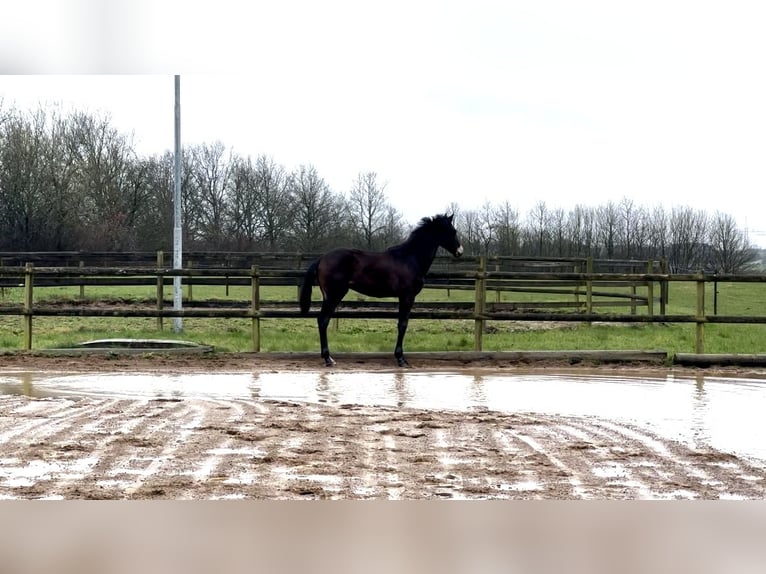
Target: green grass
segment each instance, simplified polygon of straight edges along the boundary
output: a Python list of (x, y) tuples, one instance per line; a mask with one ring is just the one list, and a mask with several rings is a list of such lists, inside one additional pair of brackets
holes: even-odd
[[(695, 324), (604, 323), (488, 321), (483, 338), (483, 349), (491, 351), (546, 350), (629, 350), (640, 349), (690, 353), (695, 351)], [(34, 319), (33, 349), (64, 348), (87, 340), (118, 337), (183, 339), (214, 346), (219, 351), (252, 351), (251, 321), (247, 319), (184, 318), (184, 332), (175, 335), (172, 319), (165, 319), (163, 331), (158, 330), (156, 318), (64, 317), (39, 317)], [(405, 345), (405, 351), (468, 351), (474, 349), (474, 322), (469, 320), (430, 320), (412, 319), (409, 324)], [(331, 350), (340, 352), (393, 351), (396, 336), (396, 320), (342, 319), (331, 323), (329, 334)], [(319, 351), (315, 319), (263, 319), (261, 323), (261, 351)], [(708, 324), (705, 328), (705, 353), (766, 353), (766, 325)], [(762, 313), (766, 285), (758, 283), (718, 284), (717, 314), (749, 315)], [(689, 282), (676, 282), (671, 285), (667, 315), (693, 315), (696, 311), (696, 284)], [(129, 302), (155, 298), (156, 288), (150, 287), (86, 287), (86, 299), (119, 298)], [(0, 350), (21, 349), (23, 338), (22, 317), (0, 314)], [(211, 299), (248, 300), (250, 293), (249, 287), (230, 287), (228, 296), (222, 286), (194, 286), (193, 300)], [(37, 304), (58, 300), (78, 299), (79, 287), (66, 288), (37, 288), (34, 295)], [(473, 301), (473, 291), (425, 290), (417, 301)], [(295, 302), (297, 295), (295, 287), (265, 287), (261, 289), (262, 300)], [(572, 300), (572, 296), (507, 292), (502, 294), (502, 301)], [(0, 304), (20, 304), (22, 296), (21, 288), (11, 288), (0, 295)], [(713, 314), (713, 284), (706, 288), (706, 313)], [(628, 307), (598, 308), (598, 312), (629, 313)], [(346, 300), (364, 299), (351, 292)], [(167, 301), (173, 297), (169, 287), (164, 294)], [(496, 300), (495, 292), (487, 295), (488, 302)], [(314, 289), (315, 302), (320, 294)]]

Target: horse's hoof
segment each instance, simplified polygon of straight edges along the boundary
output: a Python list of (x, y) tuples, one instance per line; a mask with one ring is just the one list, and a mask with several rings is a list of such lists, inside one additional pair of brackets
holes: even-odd
[(399, 367), (404, 368), (410, 368), (410, 366), (406, 359), (402, 358), (400, 358), (399, 357), (398, 362)]
[(327, 358), (325, 362), (326, 362), (326, 367), (334, 367), (336, 363), (332, 358)]

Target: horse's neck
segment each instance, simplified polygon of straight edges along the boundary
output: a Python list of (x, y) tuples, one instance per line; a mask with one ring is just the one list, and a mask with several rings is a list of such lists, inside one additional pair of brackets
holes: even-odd
[(423, 276), (429, 271), (430, 267), (434, 260), (439, 247), (437, 243), (427, 238), (413, 238), (398, 247), (404, 253), (414, 258)]

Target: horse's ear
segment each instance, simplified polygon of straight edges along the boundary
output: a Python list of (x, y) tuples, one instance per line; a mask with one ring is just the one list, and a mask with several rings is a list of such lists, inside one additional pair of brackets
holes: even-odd
[(452, 222), (454, 217), (454, 213), (449, 215), (448, 214), (447, 218), (451, 224)]

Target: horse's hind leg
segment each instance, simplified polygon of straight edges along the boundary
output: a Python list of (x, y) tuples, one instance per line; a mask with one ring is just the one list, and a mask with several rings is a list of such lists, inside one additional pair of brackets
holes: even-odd
[(338, 294), (332, 295), (326, 293), (317, 319), (320, 341), (321, 356), (325, 361), (326, 366), (330, 367), (336, 364), (330, 354), (327, 336), (327, 329), (329, 325), (331, 316), (340, 301), (345, 294), (345, 292), (339, 295)]
[(321, 355), (328, 367), (333, 366), (335, 362), (330, 355), (327, 336), (327, 329), (330, 321), (330, 317), (332, 310), (326, 314), (324, 303), (322, 309), (317, 319), (320, 341), (320, 345)]
[(403, 346), (403, 341), (408, 325), (408, 320), (414, 301), (408, 298), (400, 298), (399, 304), (398, 321), (398, 332), (396, 345), (394, 353), (397, 362), (400, 367), (407, 367), (410, 365), (404, 357)]

